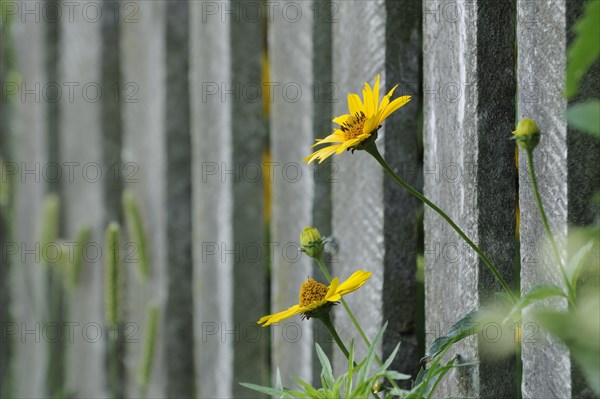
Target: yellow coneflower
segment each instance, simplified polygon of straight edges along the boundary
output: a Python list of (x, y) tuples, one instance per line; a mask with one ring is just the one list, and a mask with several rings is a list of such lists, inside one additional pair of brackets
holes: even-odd
[(348, 98), (348, 104), (349, 114), (345, 114), (332, 119), (336, 124), (340, 125), (340, 129), (335, 129), (332, 134), (323, 139), (319, 139), (312, 147), (329, 143), (333, 144), (316, 151), (304, 159), (304, 162), (310, 163), (317, 159), (320, 163), (335, 153), (340, 154), (346, 150), (355, 150), (368, 139), (376, 136), (377, 131), (385, 119), (398, 109), (410, 101), (410, 96), (404, 96), (397, 98), (390, 102), (391, 97), (398, 85), (393, 88), (379, 102), (379, 92), (380, 76), (377, 75), (373, 89), (366, 81), (363, 91), (363, 101), (356, 93), (349, 93)]
[(257, 323), (264, 327), (301, 313), (306, 318), (317, 317), (319, 312), (328, 312), (336, 301), (340, 301), (341, 297), (358, 289), (371, 277), (371, 273), (367, 271), (359, 270), (354, 273), (344, 282), (340, 284), (337, 277), (333, 279), (329, 287), (312, 279), (308, 278), (300, 287), (299, 300), (299, 304), (295, 305), (284, 311), (262, 317)]

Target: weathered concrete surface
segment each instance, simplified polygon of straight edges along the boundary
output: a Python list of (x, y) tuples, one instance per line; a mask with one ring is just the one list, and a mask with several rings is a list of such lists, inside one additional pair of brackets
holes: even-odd
[(194, 200), (193, 216), (194, 250), (195, 347), (198, 389), (199, 396), (203, 398), (232, 398), (232, 387), (240, 381), (233, 379), (233, 334), (224, 335), (226, 330), (233, 330), (232, 304), (233, 298), (233, 255), (223, 256), (223, 246), (234, 249), (232, 233), (232, 180), (223, 180), (221, 171), (232, 163), (231, 113), (233, 105), (222, 100), (221, 83), (231, 81), (230, 25), (217, 15), (206, 16), (203, 2), (191, 2), (191, 86), (192, 124)]
[[(418, 232), (418, 218), (422, 204), (388, 177), (384, 176), (384, 254), (383, 317), (391, 324), (384, 337), (382, 350), (384, 359), (391, 354), (398, 342), (402, 343), (396, 359), (392, 364), (392, 369), (416, 376), (419, 369), (418, 363), (421, 356), (416, 331), (417, 295), (416, 264)], [(385, 61), (386, 91), (399, 84), (398, 95), (411, 95), (411, 101), (385, 122), (386, 134), (383, 142), (389, 163), (406, 182), (422, 191), (418, 186), (419, 152), (418, 136), (419, 122), (419, 109), (422, 103), (421, 92), (421, 59), (422, 19), (420, 2), (412, 0), (398, 1), (387, 0), (386, 5), (386, 48)]]
[[(369, 338), (373, 339), (385, 319), (382, 313), (385, 245), (384, 240), (384, 206), (383, 171), (369, 155), (360, 151), (353, 154), (345, 153), (334, 157), (336, 172), (332, 180), (333, 234), (339, 243), (339, 255), (333, 266), (334, 274), (343, 281), (359, 268), (373, 272), (371, 279), (359, 290), (347, 296), (346, 300)], [(374, 75), (381, 74), (381, 84), (386, 85), (385, 64), (385, 5), (383, 1), (337, 2), (339, 9), (335, 16), (337, 22), (333, 24), (333, 81), (337, 90), (334, 115), (348, 113), (346, 95), (351, 92), (361, 93), (365, 81), (373, 82)], [(344, 342), (355, 339), (359, 359), (365, 354), (365, 346), (342, 307), (334, 309), (335, 323)], [(340, 349), (334, 348), (335, 369), (339, 372), (347, 367), (347, 362)], [(383, 139), (379, 139), (381, 153), (388, 154), (382, 145)], [(379, 134), (385, 134), (385, 125)]]
[[(516, 196), (515, 189), (514, 143), (509, 140), (514, 123), (514, 74), (513, 70), (514, 6), (512, 2), (493, 3), (477, 1), (444, 3), (425, 2), (423, 6), (424, 22), (424, 158), (425, 194), (446, 212), (491, 259), (509, 284), (514, 280), (513, 263), (515, 224), (514, 204)], [(482, 261), (437, 214), (425, 208), (426, 316), (427, 345), (470, 311), (485, 303), (492, 293), (502, 290)], [(462, 359), (482, 361), (479, 365), (455, 370), (446, 377), (436, 396), (514, 397), (514, 362), (509, 354), (504, 360), (477, 355), (483, 348), (484, 340), (471, 337), (454, 346), (451, 354), (460, 354)]]
[[(269, 27), (269, 55), (270, 81), (277, 85), (270, 111), (271, 157), (273, 164), (273, 202), (271, 224), (271, 240), (274, 244), (272, 264), (271, 307), (273, 311), (280, 311), (298, 303), (299, 288), (309, 275), (319, 281), (328, 283), (321, 272), (313, 274), (312, 259), (299, 251), (299, 235), (303, 228), (312, 225), (312, 212), (314, 193), (313, 173), (302, 160), (309, 153), (313, 138), (312, 112), (315, 106), (311, 90), (313, 77), (312, 62), (313, 58), (311, 2), (296, 3), (303, 16), (297, 20), (284, 17), (284, 13), (275, 13), (274, 21)], [(284, 321), (273, 327), (272, 362), (280, 370), (285, 386), (293, 386), (292, 376), (308, 381), (312, 380), (312, 359), (314, 352), (312, 321), (302, 321), (299, 316)], [(275, 375), (276, 369), (271, 371)]]
[[(563, 95), (566, 62), (565, 3), (561, 1), (550, 1), (537, 4), (539, 8), (532, 15), (531, 5), (518, 2), (518, 43), (519, 47), (518, 70), (519, 97), (518, 110), (519, 119), (526, 117), (534, 119), (544, 135), (534, 154), (534, 159), (540, 192), (552, 231), (561, 244), (567, 233), (567, 133), (566, 122), (563, 117), (567, 103)], [(524, 398), (552, 397), (569, 398), (571, 394), (570, 360), (568, 350), (556, 340), (540, 329), (530, 314), (546, 305), (556, 310), (568, 308), (566, 300), (552, 299), (538, 305), (530, 307), (523, 312), (523, 325), (525, 330), (538, 330), (533, 339), (523, 339), (522, 346), (523, 376), (522, 393)], [(549, 243), (535, 203), (528, 173), (525, 153), (520, 151), (519, 189), (521, 252), (521, 290), (526, 292), (536, 285), (543, 283), (563, 284), (559, 269), (548, 249)]]
[[(15, 67), (19, 69), (21, 82), (13, 82), (36, 93), (22, 97), (21, 88), (13, 100), (13, 123), (14, 153), (12, 161), (17, 162), (18, 173), (13, 177), (14, 203), (14, 220), (19, 222), (14, 224), (12, 240), (18, 247), (18, 253), (10, 258), (12, 266), (8, 281), (10, 288), (10, 315), (20, 332), (25, 328), (32, 332), (24, 336), (17, 334), (1, 346), (11, 346), (12, 362), (9, 378), (13, 378), (13, 394), (18, 397), (43, 397), (47, 395), (45, 385), (46, 369), (38, 366), (47, 364), (46, 342), (41, 337), (41, 324), (46, 319), (45, 294), (45, 273), (41, 259), (36, 255), (28, 251), (34, 251), (41, 232), (42, 206), (47, 184), (41, 179), (41, 168), (47, 164), (47, 139), (46, 118), (47, 103), (41, 99), (41, 86), (47, 82), (44, 60), (45, 54), (43, 38), (45, 33), (43, 24), (34, 22), (33, 18), (23, 21), (18, 18), (13, 22), (14, 47), (16, 58)], [(37, 171), (23, 176), (24, 167), (31, 171)], [(2, 141), (3, 151), (8, 148), (8, 142)], [(8, 109), (2, 101), (2, 115)], [(30, 377), (26, 380), (18, 377), (26, 374)], [(34, 89), (37, 82), (39, 86)]]
[[(165, 119), (165, 30), (164, 26), (166, 5), (165, 1), (139, 1), (135, 3), (138, 10), (136, 23), (123, 23), (120, 42), (122, 79), (120, 96), (123, 116), (123, 140), (122, 159), (120, 163), (121, 181), (125, 188), (133, 191), (138, 203), (145, 232), (146, 244), (149, 255), (149, 276), (147, 280), (141, 278), (137, 263), (140, 259), (140, 248), (130, 247), (136, 250), (133, 262), (125, 265), (126, 271), (125, 310), (124, 323), (134, 323), (137, 333), (125, 343), (126, 393), (132, 397), (139, 395), (139, 375), (145, 338), (146, 309), (151, 303), (159, 306), (159, 325), (152, 371), (147, 392), (148, 397), (161, 398), (165, 396), (166, 374), (164, 356), (165, 342), (168, 337), (165, 333), (165, 307), (167, 295), (167, 272), (169, 264), (167, 260), (166, 205), (166, 156), (164, 148), (166, 140)], [(131, 241), (133, 236), (129, 230), (123, 245), (135, 244)]]
[(185, 0), (166, 3), (166, 49), (165, 53), (166, 71), (166, 112), (165, 116), (166, 128), (166, 220), (168, 268), (167, 277), (167, 299), (164, 323), (164, 333), (168, 338), (165, 343), (166, 393), (167, 397), (191, 397), (196, 396), (194, 356), (194, 319), (192, 286), (193, 274), (192, 243), (192, 194), (191, 165), (192, 155), (191, 146), (189, 80), (189, 35), (190, 31), (189, 16), (189, 2)]
[[(255, 180), (255, 172), (261, 164), (267, 136), (267, 126), (262, 104), (252, 87), (260, 87), (262, 72), (262, 54), (265, 40), (263, 22), (241, 15), (237, 18), (230, 18), (231, 68), (231, 81), (223, 82), (228, 90), (233, 90), (234, 94), (225, 95), (224, 100), (232, 110), (232, 163), (220, 166), (234, 172), (225, 176), (225, 180), (233, 184), (232, 216), (234, 255), (230, 252), (228, 256), (233, 257), (233, 325), (225, 326), (230, 332), (234, 330), (242, 338), (234, 340), (235, 334), (229, 333), (224, 339), (233, 341), (234, 376), (232, 391), (234, 397), (253, 397), (257, 395), (237, 383), (243, 381), (266, 385), (269, 380), (269, 346), (267, 333), (257, 337), (246, 335), (245, 331), (252, 332), (257, 320), (268, 311), (268, 297), (269, 285), (266, 271), (267, 267), (263, 190), (262, 180)], [(243, 0), (234, 0), (230, 5), (233, 9), (242, 10)]]
[[(349, 153), (336, 157), (334, 161), (336, 168), (332, 183), (333, 201), (333, 232), (340, 244), (340, 256), (333, 270), (343, 279), (360, 267), (372, 271), (374, 276), (360, 291), (348, 297), (351, 307), (356, 311), (363, 326), (367, 325), (367, 335), (373, 338), (383, 322), (388, 320), (389, 324), (382, 346), (382, 355), (387, 356), (401, 340), (401, 351), (394, 363), (394, 369), (410, 373), (415, 373), (417, 361), (415, 327), (416, 291), (416, 244), (418, 204), (406, 192), (399, 190), (378, 165), (368, 154), (358, 152), (353, 155)], [(413, 95), (413, 102), (389, 119), (379, 133), (378, 147), (392, 166), (412, 184), (416, 184), (417, 142), (417, 110), (419, 103), (419, 63), (420, 11), (409, 2), (362, 2), (349, 4), (335, 3), (339, 8), (333, 24), (333, 74), (337, 92), (334, 116), (347, 112), (346, 94), (350, 92), (360, 93), (365, 80), (371, 83), (378, 73), (382, 76), (380, 92), (384, 94), (396, 84), (400, 85), (395, 95)], [(335, 314), (343, 332), (355, 331), (341, 309)], [(407, 165), (414, 167), (411, 174), (402, 173)], [(358, 348), (362, 346), (362, 340), (354, 333)], [(337, 359), (337, 368), (345, 363), (340, 355)]]
[[(334, 4), (329, 0), (316, 3), (320, 7), (316, 13), (313, 9), (312, 17), (314, 21), (312, 28), (313, 49), (312, 54), (313, 84), (319, 87), (319, 97), (313, 98), (312, 123), (313, 139), (321, 138), (331, 130), (331, 124), (333, 104), (333, 92), (326, 89), (333, 87), (332, 74), (332, 31), (333, 21), (328, 17), (333, 10)], [(332, 180), (332, 164), (330, 159), (320, 164), (313, 164), (314, 186), (314, 191), (312, 215), (312, 225), (318, 228), (322, 236), (332, 236), (332, 204), (331, 200)], [(319, 344), (330, 359), (335, 346), (326, 328), (317, 320), (312, 320), (312, 327), (315, 342)], [(319, 382), (322, 368), (317, 356), (313, 356), (313, 381)], [(321, 276), (320, 268), (315, 262), (312, 273), (316, 276)], [(331, 274), (331, 256), (326, 256), (324, 261)]]
[(100, 397), (108, 395), (108, 386), (106, 376), (106, 338), (102, 329), (104, 322), (103, 292), (104, 266), (102, 253), (106, 211), (104, 197), (104, 181), (113, 177), (103, 161), (103, 144), (101, 114), (102, 97), (111, 95), (109, 88), (102, 87), (101, 70), (101, 24), (90, 19), (85, 19), (83, 13), (74, 13), (74, 19), (61, 18), (60, 77), (60, 82), (72, 82), (76, 84), (72, 103), (64, 92), (60, 108), (60, 158), (63, 165), (73, 162), (73, 178), (69, 179), (63, 173), (62, 190), (65, 236), (73, 238), (84, 224), (91, 226), (91, 240), (98, 251), (91, 249), (88, 254), (88, 261), (83, 264), (78, 285), (68, 299), (68, 322), (74, 323), (75, 340), (67, 345), (66, 390), (78, 397)]

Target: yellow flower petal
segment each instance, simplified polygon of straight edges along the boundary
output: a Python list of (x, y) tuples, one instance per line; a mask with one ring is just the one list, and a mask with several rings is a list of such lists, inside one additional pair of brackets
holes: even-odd
[(332, 296), (334, 295), (337, 290), (339, 284), (339, 280), (338, 277), (336, 277), (332, 280), (327, 293), (325, 297), (326, 300)]
[(298, 312), (299, 313), (305, 313), (315, 309), (323, 305), (328, 302), (327, 300), (323, 299), (323, 300), (316, 302), (315, 302), (311, 304), (300, 308)]
[(323, 139), (317, 139), (317, 142), (311, 146), (311, 148), (322, 144), (329, 143), (341, 143), (345, 141), (343, 134), (340, 130), (336, 130), (335, 132)]
[(366, 120), (363, 129), (363, 133), (369, 135), (379, 126), (377, 123), (378, 122), (380, 113), (377, 113), (377, 114), (370, 118)]
[(305, 162), (309, 164), (315, 160), (318, 159), (320, 160), (319, 163), (322, 163), (323, 161), (334, 153), (335, 153), (337, 149), (342, 145), (340, 144), (335, 144), (330, 146), (322, 148), (316, 151), (303, 160)]
[(350, 93), (348, 96), (348, 107), (351, 115), (355, 115), (357, 113), (364, 112), (364, 106), (360, 99), (358, 95), (354, 93)]
[(258, 322), (258, 324), (263, 324), (263, 327), (276, 323), (282, 320), (290, 317), (300, 313), (300, 305), (294, 305), (286, 310), (278, 313), (262, 317)]
[(363, 140), (358, 138), (357, 138), (355, 139), (350, 140), (343, 142), (345, 143), (340, 144), (339, 148), (336, 150), (336, 154), (340, 154), (346, 150), (348, 149), (348, 148), (360, 143)]
[(332, 120), (335, 123), (341, 126), (344, 123), (352, 116), (349, 114), (345, 114), (337, 117)]
[(380, 106), (379, 104), (379, 109), (380, 111), (386, 108), (390, 101), (391, 97), (398, 86), (399, 85), (396, 85), (386, 94), (382, 100)]
[(376, 109), (374, 106), (373, 93), (371, 88), (369, 84), (365, 82), (365, 86), (363, 90), (363, 100), (365, 108), (365, 113), (367, 117), (371, 116), (375, 113)]
[(375, 110), (378, 110), (379, 108), (379, 89), (380, 81), (380, 77), (379, 73), (376, 77), (375, 82), (373, 89), (373, 95), (375, 106)]
[(410, 101), (411, 97), (409, 96), (403, 96), (393, 100), (383, 111), (379, 118), (379, 123), (377, 124), (381, 124), (388, 116), (401, 107)]
[(358, 289), (371, 277), (372, 273), (367, 271), (359, 270), (352, 274), (349, 278), (338, 286), (336, 293), (342, 296)]

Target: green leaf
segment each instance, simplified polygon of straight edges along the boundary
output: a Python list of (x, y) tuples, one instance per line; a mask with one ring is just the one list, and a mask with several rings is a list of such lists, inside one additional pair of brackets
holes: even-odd
[(285, 393), (279, 390), (274, 389), (269, 387), (260, 386), (255, 384), (245, 383), (242, 382), (239, 384), (249, 389), (263, 393), (272, 396), (276, 397), (280, 397), (284, 396)]
[(469, 313), (451, 327), (447, 334), (435, 340), (427, 351), (425, 357), (421, 361), (422, 363), (427, 362), (442, 352), (454, 343), (479, 332), (483, 326), (483, 321), (488, 320), (489, 316), (488, 312), (478, 310)]
[(355, 372), (354, 363), (354, 342), (352, 341), (351, 340), (350, 345), (348, 363), (348, 372), (346, 373), (347, 379), (346, 377), (345, 386), (346, 392), (351, 392), (352, 388), (352, 376)]
[(317, 398), (322, 396), (320, 392), (316, 389), (309, 383), (299, 378), (294, 377), (290, 377), (303, 388), (304, 388), (305, 392), (313, 398)]
[(566, 92), (567, 97), (571, 97), (577, 93), (580, 82), (587, 71), (596, 60), (600, 54), (600, 40), (597, 39), (600, 37), (600, 1), (588, 1), (585, 7), (583, 15), (575, 25), (573, 29), (576, 34), (576, 38), (569, 48), (568, 53), (567, 71)]
[(387, 321), (386, 321), (369, 347), (368, 352), (365, 358), (359, 366), (361, 368), (358, 374), (357, 379), (357, 385), (365, 381), (367, 373), (371, 370), (371, 364), (373, 361), (376, 349), (379, 342), (380, 342), (387, 327)]
[(575, 104), (569, 107), (566, 114), (568, 124), (580, 130), (600, 137), (600, 100), (595, 99), (584, 102)]
[(422, 382), (426, 378), (428, 370), (424, 367), (421, 367), (418, 373), (413, 385), (417, 385)]
[(428, 381), (427, 388), (425, 394), (427, 394), (427, 399), (430, 399), (435, 392), (437, 386), (441, 381), (446, 374), (453, 366), (455, 361), (456, 361), (456, 357), (453, 357), (446, 365), (441, 367), (437, 369), (435, 373), (432, 373), (431, 377), (432, 377), (430, 381)]
[(321, 375), (325, 382), (324, 387), (330, 387), (334, 385), (335, 381), (333, 374), (332, 367), (330, 362), (327, 356), (319, 345), (315, 344), (317, 355), (320, 362), (322, 366), (322, 370)]
[(567, 297), (561, 288), (556, 285), (550, 284), (546, 284), (533, 287), (529, 292), (520, 298), (503, 321), (503, 324), (505, 324), (516, 315), (522, 311), (526, 307), (532, 303), (536, 301), (542, 300), (554, 296), (558, 296)]
[(395, 371), (388, 371), (384, 374), (390, 378), (394, 380), (408, 380), (412, 377), (410, 375), (402, 373)]
[(600, 304), (600, 296), (595, 292), (591, 297), (582, 298), (577, 311), (561, 312), (539, 312), (535, 315), (538, 322), (553, 335), (561, 340), (569, 349), (572, 356), (580, 366), (589, 385), (597, 395), (600, 395), (600, 315), (598, 311)]
[(276, 375), (276, 380), (275, 389), (278, 390), (283, 390), (283, 386), (280, 372), (279, 368), (277, 368)]
[(381, 367), (379, 368), (378, 372), (383, 372), (388, 369), (396, 356), (398, 351), (400, 347), (400, 343), (398, 343), (395, 348), (391, 354)]
[(582, 268), (585, 263), (584, 262), (592, 249), (594, 245), (594, 240), (592, 239), (577, 251), (570, 260), (566, 268), (566, 272), (569, 279), (572, 285), (575, 286), (579, 277)]

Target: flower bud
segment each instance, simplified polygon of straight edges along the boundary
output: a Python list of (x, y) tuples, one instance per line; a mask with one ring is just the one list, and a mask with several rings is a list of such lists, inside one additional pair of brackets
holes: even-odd
[(324, 248), (324, 243), (320, 233), (316, 228), (310, 227), (306, 227), (300, 235), (300, 243), (302, 247), (302, 251), (312, 258), (320, 258), (323, 252)]
[(372, 392), (375, 393), (375, 394), (384, 390), (384, 383), (383, 385), (382, 381), (378, 381), (373, 385)]
[(516, 140), (518, 146), (528, 151), (532, 151), (536, 147), (539, 142), (541, 133), (535, 122), (532, 119), (526, 118), (519, 121), (519, 122), (515, 131), (512, 132), (514, 136), (513, 139)]

